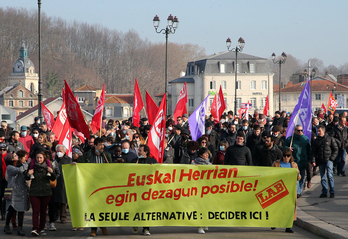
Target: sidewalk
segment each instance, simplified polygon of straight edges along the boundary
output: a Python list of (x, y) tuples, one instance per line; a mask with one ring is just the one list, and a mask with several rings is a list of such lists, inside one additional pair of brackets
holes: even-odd
[(319, 198), (321, 191), (320, 175), (318, 174), (312, 178), (312, 187), (306, 190), (302, 193), (302, 197), (297, 200), (298, 205), (297, 212), (297, 221), (295, 221), (295, 225), (322, 237), (331, 239), (338, 238), (348, 238), (348, 177), (334, 176), (335, 198), (329, 198), (329, 192), (328, 194), (328, 198)]

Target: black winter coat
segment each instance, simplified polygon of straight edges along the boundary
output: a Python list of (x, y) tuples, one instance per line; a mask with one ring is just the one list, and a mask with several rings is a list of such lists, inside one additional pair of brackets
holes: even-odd
[(264, 145), (256, 156), (254, 163), (255, 166), (272, 166), (273, 162), (277, 160), (281, 160), (283, 155), (282, 156), (282, 152), (275, 143), (271, 149), (267, 149)]
[(327, 160), (334, 161), (338, 153), (338, 147), (335, 139), (326, 134), (322, 137), (318, 136), (312, 143), (312, 163), (316, 163), (317, 165), (321, 164), (325, 164), (329, 161)]
[(244, 145), (242, 146), (236, 144), (227, 148), (224, 161), (224, 165), (252, 165), (252, 159), (250, 149)]
[[(34, 169), (34, 174), (33, 174), (35, 178), (31, 181), (29, 196), (38, 196), (36, 197), (45, 196), (51, 196), (52, 192), (50, 184), (50, 180), (54, 181), (56, 178), (54, 171), (49, 178), (47, 175), (47, 171), (48, 172), (46, 168), (43, 168), (35, 164)], [(31, 178), (26, 173), (25, 177), (28, 181)]]
[(337, 139), (336, 142), (339, 150), (346, 150), (344, 149), (348, 146), (347, 131), (347, 127), (345, 126), (343, 126), (343, 128), (338, 125), (337, 124), (334, 128), (334, 138)]

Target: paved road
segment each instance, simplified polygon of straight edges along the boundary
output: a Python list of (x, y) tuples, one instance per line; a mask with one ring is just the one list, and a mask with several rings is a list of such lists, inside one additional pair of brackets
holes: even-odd
[[(223, 227), (219, 228), (209, 228), (206, 234), (197, 234), (197, 228), (193, 227), (156, 227), (150, 228), (151, 238), (241, 238), (245, 239), (256, 238), (265, 238), (269, 239), (276, 238), (288, 239), (293, 238), (306, 238), (317, 239), (322, 238), (302, 229), (298, 227), (294, 226), (295, 233), (292, 234), (284, 232), (284, 229), (277, 229), (273, 231), (269, 228), (227, 228)], [(48, 231), (46, 238), (88, 238), (90, 233), (90, 229), (86, 228), (82, 231), (71, 231), (71, 223), (69, 219), (66, 224), (56, 223), (58, 230), (54, 232)], [(109, 232), (108, 238), (138, 238), (143, 237), (139, 227), (139, 232), (136, 236), (132, 232), (132, 228), (126, 227), (122, 227), (118, 228), (108, 228)], [(24, 229), (28, 235), (25, 236), (30, 236), (31, 226), (31, 211), (25, 214), (24, 225)], [(0, 221), (1, 230), (0, 231), (0, 238), (24, 238), (19, 236), (15, 232), (11, 235), (5, 235), (4, 230), (3, 232), (4, 221)], [(105, 236), (102, 236), (100, 229), (98, 233), (98, 238), (106, 238)]]

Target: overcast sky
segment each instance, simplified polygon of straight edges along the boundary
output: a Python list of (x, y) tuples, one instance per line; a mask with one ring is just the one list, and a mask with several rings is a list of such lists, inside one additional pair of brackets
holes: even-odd
[[(165, 42), (164, 35), (156, 34), (152, 24), (153, 17), (157, 14), (161, 20), (160, 27), (164, 29), (169, 13), (178, 17), (180, 23), (176, 33), (169, 36), (169, 41), (179, 43), (187, 43), (196, 44), (206, 49), (207, 55), (226, 50), (225, 40), (230, 37), (232, 41), (232, 46), (235, 46), (239, 37), (243, 37), (246, 43), (243, 53), (268, 58), (274, 51), (277, 56), (284, 52), (306, 62), (310, 58), (317, 58), (323, 60), (325, 66), (332, 65), (339, 66), (348, 62), (347, 31), (348, 16), (347, 12), (348, 6), (348, 1), (344, 0), (327, 1), (319, 0), (283, 0), (277, 1), (269, 0), (246, 0), (242, 1), (226, 0), (178, 0), (174, 1), (160, 0), (156, 1), (146, 0), (42, 0), (42, 11), (49, 16), (61, 18), (70, 22), (74, 20), (91, 24), (98, 24), (124, 32), (133, 29), (142, 37), (154, 42)], [(1, 0), (0, 7), (21, 7), (31, 11), (37, 11), (37, 0), (13, 0), (9, 1)]]

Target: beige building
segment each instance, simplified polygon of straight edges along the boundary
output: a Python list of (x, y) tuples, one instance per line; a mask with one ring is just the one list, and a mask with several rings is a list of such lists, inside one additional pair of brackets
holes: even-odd
[[(312, 110), (313, 112), (321, 108), (323, 103), (327, 109), (330, 93), (331, 92), (335, 98), (338, 104), (338, 108), (346, 108), (348, 105), (348, 86), (343, 85), (330, 78), (317, 76), (310, 83), (311, 88), (311, 92)], [(294, 109), (297, 103), (301, 93), (306, 83), (305, 81), (295, 84), (290, 81), (287, 86), (281, 89), (281, 110), (284, 110), (291, 113)], [(278, 110), (279, 106), (279, 90), (277, 89), (274, 93), (274, 109)]]
[(251, 114), (256, 109), (263, 110), (267, 95), (269, 95), (270, 105), (270, 112), (273, 112), (273, 73), (270, 72), (270, 68), (267, 59), (242, 53), (238, 53), (238, 63), (236, 67), (235, 60), (235, 52), (224, 52), (220, 53), (216, 53), (205, 58), (188, 63), (185, 75), (181, 77), (169, 82), (169, 86), (168, 113), (173, 114), (180, 92), (185, 82), (187, 83), (188, 99), (188, 112), (192, 113), (210, 92), (211, 95), (209, 99), (208, 106), (209, 111), (214, 97), (219, 91), (221, 84), (226, 104), (226, 112), (230, 110), (234, 111), (235, 91), (235, 71), (237, 71), (237, 111), (241, 106), (241, 104), (249, 101), (252, 105)]

